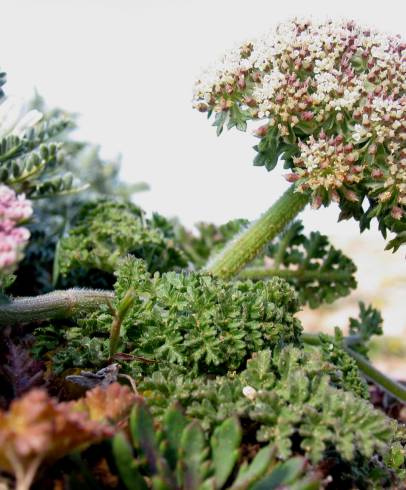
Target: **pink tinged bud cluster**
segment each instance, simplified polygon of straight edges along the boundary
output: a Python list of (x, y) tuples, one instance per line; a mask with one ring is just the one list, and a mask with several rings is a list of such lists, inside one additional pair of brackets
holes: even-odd
[[(226, 53), (218, 64), (205, 71), (195, 85), (194, 104), (198, 110), (219, 112), (228, 111), (235, 105), (249, 114), (252, 120), (268, 119), (267, 124), (256, 130), (256, 137), (265, 137), (268, 129), (277, 127), (279, 137), (287, 143), (297, 145), (299, 154), (287, 179), (291, 182), (300, 181), (300, 190), (312, 189), (314, 196), (327, 192), (330, 199), (337, 201), (343, 198), (353, 201), (357, 198), (351, 187), (362, 181), (378, 201), (392, 206), (391, 217), (402, 220), (406, 204), (406, 44), (400, 37), (389, 36), (346, 21), (318, 23), (295, 19), (280, 25), (270, 33)], [(335, 141), (338, 135), (343, 141)]]
[(18, 225), (29, 219), (32, 214), (32, 209), (31, 202), (26, 199), (24, 195), (16, 195), (14, 191), (5, 185), (0, 185), (0, 275), (13, 272), (18, 262), (22, 257), (22, 252), (29, 238), (30, 234), (26, 228)]

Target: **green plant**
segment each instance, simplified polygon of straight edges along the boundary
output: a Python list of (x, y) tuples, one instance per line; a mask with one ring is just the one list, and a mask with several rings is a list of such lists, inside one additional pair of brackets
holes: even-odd
[[(348, 294), (356, 285), (354, 263), (317, 231), (305, 235), (296, 215), (310, 202), (314, 208), (337, 201), (343, 218), (355, 217), (363, 231), (375, 217), (382, 233), (394, 233), (388, 246), (396, 250), (405, 240), (404, 72), (399, 65), (405, 48), (400, 39), (383, 36), (350, 23), (319, 23), (295, 20), (279, 26), (273, 37), (263, 37), (226, 55), (219, 67), (199, 80), (195, 95), (195, 107), (214, 116), (218, 135), (226, 125), (245, 131), (248, 121), (265, 119), (266, 124), (256, 129), (257, 143), (255, 164), (271, 170), (283, 158), (291, 187), (256, 223), (238, 220), (222, 225), (200, 224), (196, 234), (156, 213), (149, 216), (129, 200), (135, 188), (120, 181), (117, 162), (103, 161), (96, 147), (70, 139), (65, 130), (73, 126), (74, 116), (57, 109), (47, 111), (39, 98), (33, 100), (33, 111), (1, 132), (4, 136), (0, 194), (0, 237), (20, 233), (22, 239), (14, 249), (0, 247), (0, 269), (3, 291), (0, 299), (1, 357), (0, 395), (0, 467), (16, 477), (18, 489), (26, 489), (43, 461), (50, 465), (38, 479), (38, 488), (66, 485), (88, 488), (231, 489), (402, 488), (405, 471), (406, 434), (401, 422), (406, 395), (405, 386), (380, 373), (367, 359), (370, 337), (382, 333), (380, 312), (361, 303), (359, 319), (351, 318), (347, 337), (337, 328), (334, 335), (304, 333), (296, 314), (303, 304), (314, 308)], [(51, 180), (63, 169), (71, 171), (73, 181), (90, 183), (74, 201), (67, 189)], [(62, 194), (57, 200), (35, 203), (31, 219), (31, 205), (15, 192), (43, 198)], [(129, 381), (136, 395), (121, 396), (117, 379)], [(30, 390), (39, 383), (64, 401), (52, 400), (43, 390)], [(54, 460), (75, 450), (81, 452), (55, 465)], [(33, 237), (18, 268), (30, 228)], [(123, 413), (134, 403), (128, 427)], [(97, 392), (95, 405), (85, 401)], [(100, 441), (115, 434), (112, 444)]]
[[(398, 69), (401, 63), (402, 47), (399, 39), (388, 37), (350, 22), (315, 23), (295, 19), (279, 26), (273, 32), (226, 53), (217, 65), (203, 73), (195, 87), (195, 108), (215, 117), (214, 124), (219, 135), (225, 126), (245, 131), (249, 120), (265, 120), (265, 124), (255, 131), (260, 141), (254, 148), (258, 153), (253, 163), (272, 171), (281, 157), (291, 171), (286, 178), (293, 184), (279, 200), (242, 234), (207, 265), (207, 270), (224, 277), (231, 277), (250, 261), (310, 202), (316, 208), (334, 201), (339, 203), (342, 218), (353, 217), (359, 221), (363, 231), (375, 217), (385, 238), (388, 230), (397, 235), (387, 246), (396, 250), (405, 240), (405, 152), (402, 120), (404, 116), (403, 93), (404, 75)], [(364, 199), (368, 199), (369, 209), (365, 212), (362, 206)]]
[(201, 420), (205, 429), (211, 428), (236, 413), (241, 420), (250, 421), (258, 442), (271, 441), (279, 458), (285, 459), (292, 454), (293, 441), (299, 439), (302, 450), (316, 463), (325, 456), (325, 451), (335, 449), (344, 459), (352, 460), (358, 452), (369, 458), (377, 450), (383, 454), (395, 435), (394, 428), (389, 420), (365, 401), (345, 389), (350, 389), (359, 394), (360, 379), (353, 378), (352, 383), (338, 372), (338, 368), (329, 360), (324, 359), (313, 352), (305, 353), (302, 349), (287, 347), (271, 355), (271, 351), (262, 351), (253, 355), (239, 374), (229, 372), (228, 376), (219, 376), (215, 379), (195, 378), (185, 371), (157, 370), (148, 378), (140, 382), (139, 388), (158, 415), (173, 398), (183, 404), (188, 415)]
[(282, 233), (280, 238), (269, 245), (265, 250), (265, 259), (273, 264), (269, 266), (264, 265), (246, 268), (238, 276), (242, 278), (263, 279), (276, 276), (282, 277), (294, 286), (295, 290), (299, 292), (300, 303), (307, 304), (312, 308), (316, 308), (324, 303), (331, 303), (340, 297), (348, 295), (351, 289), (356, 288), (356, 281), (354, 275), (356, 268), (355, 264), (339, 250), (330, 245), (327, 237), (317, 232), (313, 232), (308, 236), (303, 235), (303, 225), (299, 222), (294, 222)]
[(166, 412), (160, 427), (156, 432), (156, 425), (145, 403), (139, 400), (133, 409), (130, 420), (133, 449), (123, 434), (117, 434), (113, 441), (113, 451), (120, 476), (128, 490), (155, 488), (201, 490), (228, 488), (235, 490), (251, 489), (255, 490), (284, 488), (294, 490), (309, 490), (319, 488), (319, 482), (316, 476), (304, 474), (306, 463), (304, 459), (299, 457), (293, 458), (284, 463), (276, 463), (272, 446), (264, 446), (250, 463), (241, 458), (241, 448), (242, 430), (237, 418), (229, 418), (216, 428), (208, 441), (198, 422), (186, 419), (178, 408), (170, 407)]
[(138, 207), (130, 203), (101, 200), (85, 204), (79, 212), (67, 234), (59, 241), (56, 263), (59, 272), (65, 276), (70, 270), (77, 268), (94, 269), (112, 273), (118, 268), (118, 261), (129, 253), (146, 261), (149, 269), (153, 272), (157, 270), (164, 271), (169, 270), (177, 266), (185, 266), (186, 262), (181, 252), (167, 235), (170, 230), (165, 229), (166, 220), (156, 215), (150, 220), (146, 220), (143, 211)]

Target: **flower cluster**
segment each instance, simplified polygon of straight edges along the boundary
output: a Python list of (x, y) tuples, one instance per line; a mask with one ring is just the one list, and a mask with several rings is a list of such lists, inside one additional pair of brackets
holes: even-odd
[[(352, 184), (361, 182), (365, 172), (365, 163), (358, 163), (359, 153), (351, 143), (343, 145), (343, 139), (342, 135), (328, 137), (322, 132), (317, 140), (311, 135), (307, 143), (299, 142), (300, 155), (294, 158), (295, 169), (293, 174), (289, 174), (286, 176), (289, 181), (294, 181), (299, 180), (297, 187), (301, 192), (310, 189), (315, 192), (321, 187), (325, 189), (329, 189), (330, 199), (339, 203), (342, 195), (350, 201), (358, 201), (358, 196), (346, 186)], [(316, 193), (313, 200), (313, 207), (318, 208), (322, 203), (322, 199), (321, 194)]]
[(378, 217), (382, 232), (386, 230), (399, 231), (399, 224), (406, 216), (406, 62), (406, 43), (399, 37), (385, 35), (350, 22), (330, 22), (319, 23), (295, 19), (280, 25), (272, 32), (225, 54), (218, 64), (205, 72), (195, 85), (194, 104), (199, 111), (217, 114), (215, 124), (221, 130), (224, 124), (244, 130), (248, 120), (268, 120), (254, 132), (261, 139), (255, 163), (272, 169), (281, 155), (293, 172), (287, 176), (289, 181), (297, 181), (297, 191), (308, 192), (316, 206), (335, 200), (344, 208), (358, 203), (358, 216), (363, 213), (361, 206), (364, 196), (371, 202), (368, 218)]
[(22, 222), (26, 221), (32, 214), (31, 202), (26, 199), (24, 195), (16, 195), (12, 189), (4, 185), (0, 185), (0, 274), (4, 274), (11, 273), (22, 256), (22, 251), (28, 240), (30, 235), (27, 229), (18, 225)]

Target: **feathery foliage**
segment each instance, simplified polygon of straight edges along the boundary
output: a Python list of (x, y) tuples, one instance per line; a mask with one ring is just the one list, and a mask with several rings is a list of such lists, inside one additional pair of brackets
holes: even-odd
[(366, 357), (368, 350), (368, 343), (373, 335), (382, 335), (383, 331), (382, 327), (383, 319), (381, 313), (370, 305), (366, 306), (363, 302), (359, 302), (359, 318), (350, 318), (349, 325), (349, 333), (352, 335), (359, 335), (361, 342), (355, 345), (355, 349)]
[[(307, 236), (303, 234), (303, 226), (300, 221), (296, 221), (278, 238), (265, 249), (266, 265), (261, 268), (250, 267), (242, 271), (241, 277), (264, 279), (267, 277), (280, 276), (287, 280), (297, 291), (302, 304), (307, 304), (312, 308), (316, 308), (324, 303), (331, 303), (341, 297), (348, 295), (356, 286), (356, 280), (354, 276), (356, 267), (352, 260), (330, 244), (327, 237), (319, 232), (312, 232)], [(255, 263), (261, 263), (258, 259)]]
[(128, 254), (144, 259), (152, 272), (157, 270), (166, 271), (178, 266), (185, 266), (186, 262), (181, 251), (174, 245), (171, 235), (172, 231), (166, 220), (162, 216), (155, 215), (151, 220), (145, 219), (143, 211), (137, 206), (130, 203), (100, 200), (85, 204), (79, 212), (67, 234), (59, 243), (57, 260), (60, 273), (64, 275), (71, 270), (76, 268), (95, 269), (112, 273), (117, 268), (119, 260)]
[[(122, 342), (126, 352), (153, 359), (159, 362), (167, 362), (186, 367), (196, 372), (224, 372), (230, 369), (237, 369), (250, 354), (264, 347), (273, 347), (287, 343), (298, 343), (301, 331), (299, 321), (293, 317), (299, 306), (294, 291), (284, 281), (277, 278), (265, 283), (248, 281), (231, 283), (200, 273), (176, 273), (172, 272), (151, 276), (142, 261), (127, 257), (120, 265), (117, 274), (115, 307), (131, 287), (137, 297), (122, 324)], [(101, 311), (78, 321), (84, 335), (91, 335), (96, 332), (108, 332), (112, 321), (112, 316), (108, 307), (102, 307)]]
[(156, 413), (160, 413), (171, 400), (176, 399), (184, 406), (187, 414), (200, 420), (205, 429), (216, 426), (229, 416), (236, 415), (243, 421), (254, 425), (257, 442), (271, 442), (277, 450), (277, 456), (285, 460), (292, 454), (293, 444), (299, 436), (301, 450), (314, 462), (320, 461), (328, 450), (334, 449), (344, 460), (352, 460), (358, 453), (369, 459), (377, 452), (383, 454), (395, 436), (395, 430), (390, 420), (364, 400), (349, 392), (336, 387), (330, 374), (335, 376), (336, 366), (298, 348), (289, 346), (272, 354), (267, 350), (256, 353), (247, 363), (246, 369), (237, 375), (232, 373), (212, 379), (193, 378), (187, 373), (182, 374), (169, 369), (157, 371), (140, 383), (140, 389)]

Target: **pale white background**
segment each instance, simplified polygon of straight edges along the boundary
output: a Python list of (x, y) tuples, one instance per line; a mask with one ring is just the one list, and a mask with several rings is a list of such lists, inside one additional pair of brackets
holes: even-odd
[[(35, 86), (48, 102), (82, 114), (80, 136), (101, 144), (105, 155), (123, 154), (123, 179), (130, 181), (147, 181), (152, 191), (137, 196), (137, 201), (148, 211), (157, 210), (167, 215), (178, 216), (188, 227), (200, 220), (220, 223), (235, 217), (254, 218), (277, 198), (286, 186), (280, 169), (269, 174), (262, 168), (252, 167), (254, 137), (233, 131), (218, 138), (206, 118), (191, 109), (191, 97), (194, 80), (203, 68), (221, 54), (223, 50), (247, 38), (254, 37), (281, 21), (295, 15), (311, 15), (315, 17), (350, 18), (391, 33), (405, 35), (406, 2), (399, 0), (372, 1), (342, 0), (290, 0), (286, 1), (244, 0), (0, 0), (0, 67), (8, 73), (7, 91), (29, 97)], [(337, 224), (337, 208), (316, 211), (307, 210), (304, 215), (306, 226), (330, 234), (333, 241), (348, 250), (356, 247), (355, 257), (360, 267), (359, 279), (363, 288), (354, 301), (367, 290), (373, 291), (372, 300), (379, 304), (387, 288), (383, 274), (398, 278), (395, 295), (406, 297), (404, 252), (395, 256), (382, 252), (384, 242), (376, 232), (365, 233), (355, 246), (351, 237), (358, 237), (357, 225), (351, 222)], [(389, 323), (398, 332), (405, 327), (403, 300), (399, 297)]]

